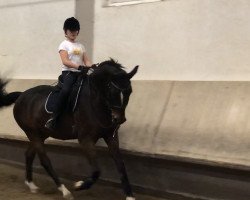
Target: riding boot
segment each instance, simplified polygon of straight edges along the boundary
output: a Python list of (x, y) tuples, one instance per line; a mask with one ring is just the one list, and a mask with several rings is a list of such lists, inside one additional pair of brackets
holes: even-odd
[(58, 99), (58, 102), (56, 106), (55, 110), (52, 115), (50, 119), (49, 118), (45, 125), (46, 128), (53, 130), (55, 130), (57, 127), (59, 120), (60, 117), (62, 112), (64, 100), (64, 98), (61, 94)]

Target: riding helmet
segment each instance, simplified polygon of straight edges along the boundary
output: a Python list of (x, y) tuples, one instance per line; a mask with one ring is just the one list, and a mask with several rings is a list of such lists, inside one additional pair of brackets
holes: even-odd
[(75, 31), (79, 31), (80, 29), (80, 24), (78, 20), (76, 18), (73, 17), (69, 18), (68, 18), (65, 20), (63, 28), (66, 33), (66, 30)]

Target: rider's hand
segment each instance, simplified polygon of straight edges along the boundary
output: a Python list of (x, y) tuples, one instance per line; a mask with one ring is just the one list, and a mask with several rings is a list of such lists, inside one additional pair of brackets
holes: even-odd
[(80, 72), (88, 75), (89, 75), (93, 73), (94, 69), (93, 68), (93, 64), (91, 67), (87, 67), (82, 65), (78, 67), (78, 70), (82, 71)]
[(88, 71), (88, 67), (81, 65), (78, 67), (78, 69), (81, 73), (85, 73), (85, 75)]

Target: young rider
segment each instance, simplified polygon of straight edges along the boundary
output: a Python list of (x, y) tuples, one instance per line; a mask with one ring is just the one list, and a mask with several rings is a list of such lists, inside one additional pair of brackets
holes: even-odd
[(55, 111), (45, 125), (45, 127), (52, 129), (56, 128), (57, 122), (59, 117), (62, 112), (64, 106), (71, 91), (72, 86), (76, 80), (77, 76), (79, 72), (87, 71), (85, 67), (91, 67), (92, 64), (88, 57), (84, 46), (76, 40), (80, 30), (80, 26), (79, 22), (76, 18), (72, 17), (65, 20), (63, 28), (65, 35), (66, 39), (60, 44), (58, 49), (62, 63), (62, 73), (63, 85), (58, 98), (58, 102), (56, 106)]

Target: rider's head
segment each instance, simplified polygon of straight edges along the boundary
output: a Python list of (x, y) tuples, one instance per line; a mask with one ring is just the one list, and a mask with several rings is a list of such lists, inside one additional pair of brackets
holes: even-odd
[(80, 25), (79, 22), (76, 18), (72, 17), (71, 18), (67, 18), (64, 23), (63, 29), (66, 34), (67, 30), (71, 31), (72, 32), (78, 31), (79, 33), (80, 29)]

